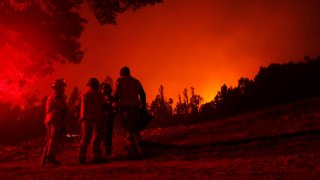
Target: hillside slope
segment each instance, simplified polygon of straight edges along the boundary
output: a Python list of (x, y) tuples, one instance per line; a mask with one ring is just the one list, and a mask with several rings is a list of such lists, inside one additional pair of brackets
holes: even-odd
[(274, 178), (297, 179), (313, 179), (320, 178), (320, 97), (294, 103), (220, 120), (193, 125), (143, 130), (142, 135), (146, 142), (143, 146), (145, 157), (140, 160), (126, 160), (124, 148), (125, 142), (122, 134), (116, 134), (114, 140), (114, 154), (108, 163), (96, 165), (92, 164), (80, 165), (77, 160), (77, 143), (68, 142), (61, 148), (58, 158), (63, 164), (59, 166), (49, 166), (41, 167), (39, 159), (43, 142), (41, 139), (23, 143), (19, 146), (6, 147), (0, 147), (0, 178), (42, 178), (49, 179), (90, 178), (97, 179), (110, 177), (123, 179), (142, 178), (147, 179), (162, 178), (207, 178), (222, 179), (239, 178), (246, 179), (250, 178), (269, 179)]

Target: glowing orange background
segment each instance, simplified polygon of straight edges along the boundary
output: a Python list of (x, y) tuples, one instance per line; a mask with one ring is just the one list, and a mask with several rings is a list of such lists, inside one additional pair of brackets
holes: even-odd
[(126, 64), (132, 71), (132, 75), (140, 79), (145, 88), (149, 103), (158, 92), (159, 84), (164, 84), (166, 97), (177, 99), (178, 94), (186, 87), (194, 86), (197, 93), (203, 96), (206, 102), (212, 100), (223, 83), (230, 85), (237, 85), (237, 80), (242, 76), (253, 78), (258, 71), (260, 66), (265, 66), (273, 62), (284, 62), (301, 60), (306, 55), (313, 57), (320, 55), (320, 14), (317, 10), (320, 6), (320, 1), (316, 0), (233, 0), (166, 0), (162, 5), (140, 9), (135, 12), (127, 12), (118, 17), (118, 24), (114, 26), (110, 25), (100, 26), (85, 6), (82, 11), (83, 15), (90, 20), (83, 35), (81, 41), (86, 53), (82, 63), (78, 65), (57, 65), (55, 73), (48, 77), (43, 78), (32, 86), (27, 87), (28, 90), (39, 88), (41, 93), (47, 94), (52, 81), (57, 78), (64, 77), (68, 83), (68, 94), (76, 85), (83, 89), (87, 80), (93, 76), (103, 79), (108, 75), (114, 78), (118, 77), (119, 69)]

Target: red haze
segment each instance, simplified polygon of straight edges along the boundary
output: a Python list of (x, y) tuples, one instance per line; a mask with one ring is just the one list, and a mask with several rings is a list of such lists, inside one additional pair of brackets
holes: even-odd
[(133, 76), (139, 78), (145, 87), (150, 102), (155, 96), (160, 83), (164, 85), (166, 98), (171, 97), (176, 99), (178, 94), (186, 87), (194, 86), (197, 93), (203, 96), (206, 102), (212, 100), (218, 90), (223, 83), (230, 85), (236, 85), (238, 79), (242, 76), (253, 78), (260, 66), (275, 62), (283, 62), (300, 60), (306, 55), (313, 57), (319, 55), (320, 23), (318, 9), (320, 2), (316, 0), (284, 0), (280, 1), (272, 0), (253, 1), (248, 0), (232, 1), (204, 0), (198, 1), (188, 0), (184, 1), (174, 0), (169, 0), (157, 6), (144, 8), (134, 12), (127, 12), (120, 16), (116, 26), (100, 26), (85, 7), (82, 14), (90, 20), (81, 39), (83, 48), (87, 50), (83, 62), (79, 65), (57, 65), (57, 70), (52, 76), (41, 79), (27, 90), (38, 88), (46, 95), (52, 80), (64, 76), (69, 84), (69, 91), (75, 86), (85, 87), (85, 83), (90, 77), (95, 76), (102, 79), (107, 75), (117, 78), (120, 67), (126, 65), (131, 67)]

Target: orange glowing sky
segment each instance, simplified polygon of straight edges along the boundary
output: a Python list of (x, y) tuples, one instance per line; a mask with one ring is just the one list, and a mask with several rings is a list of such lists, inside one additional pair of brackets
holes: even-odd
[(82, 46), (87, 51), (81, 65), (57, 65), (55, 73), (50, 76), (42, 78), (32, 86), (27, 87), (28, 91), (35, 88), (40, 89), (41, 93), (47, 94), (52, 81), (57, 78), (64, 77), (68, 83), (68, 93), (77, 85), (83, 90), (87, 79), (94, 76), (103, 79), (107, 74), (115, 79), (118, 75), (120, 67), (126, 65), (130, 67), (133, 75), (141, 81), (145, 88), (149, 102), (156, 96), (160, 83), (165, 86), (165, 96), (177, 99), (179, 93), (186, 87), (194, 86), (197, 93), (203, 96), (206, 102), (212, 100), (223, 83), (233, 86), (237, 85), (237, 80), (242, 76), (253, 78), (258, 71), (260, 66), (265, 66), (273, 62), (283, 62), (301, 60), (306, 55), (313, 57), (320, 55), (320, 15), (317, 11), (320, 6), (320, 1), (316, 0), (196, 0), (167, 0), (162, 4), (133, 11), (127, 12), (119, 16), (117, 25), (100, 26), (93, 16), (85, 7), (82, 11), (84, 15), (89, 21), (81, 38)]

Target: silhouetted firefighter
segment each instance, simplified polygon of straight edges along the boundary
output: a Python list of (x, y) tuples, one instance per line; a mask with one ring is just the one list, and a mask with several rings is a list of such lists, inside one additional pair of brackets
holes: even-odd
[(87, 148), (90, 143), (93, 135), (92, 145), (93, 159), (93, 163), (99, 163), (104, 161), (101, 155), (102, 154), (100, 145), (103, 137), (103, 117), (101, 108), (103, 103), (103, 94), (99, 91), (100, 85), (99, 81), (95, 78), (91, 78), (86, 85), (90, 88), (80, 96), (80, 109), (81, 131), (81, 138), (80, 149), (79, 160), (81, 164), (85, 163), (86, 157)]
[(122, 125), (125, 131), (127, 140), (127, 144), (128, 156), (130, 158), (136, 158), (141, 152), (140, 144), (141, 142), (141, 137), (139, 131), (139, 121), (141, 109), (146, 112), (146, 95), (142, 85), (141, 85), (140, 81), (136, 79), (130, 75), (130, 70), (127, 66), (120, 69), (120, 78), (117, 79), (116, 84), (114, 96), (116, 101), (117, 106), (119, 106)]
[(49, 164), (53, 164), (58, 165), (61, 163), (56, 160), (56, 151), (58, 146), (59, 140), (65, 132), (65, 123), (64, 119), (67, 113), (67, 108), (65, 92), (66, 83), (65, 83), (64, 79), (58, 79), (53, 83), (52, 87), (54, 91), (48, 98), (46, 102), (46, 113), (45, 122), (47, 134), (46, 135), (46, 143), (41, 160), (41, 165)]
[(103, 115), (104, 131), (103, 142), (105, 146), (105, 154), (108, 156), (110, 156), (112, 152), (112, 143), (113, 123), (115, 114), (114, 109), (112, 105), (114, 103), (114, 99), (112, 95), (112, 88), (110, 84), (108, 83), (102, 83), (101, 86), (101, 91), (103, 95), (104, 98), (103, 101), (102, 109)]

